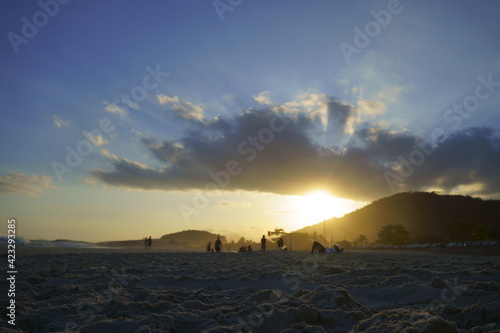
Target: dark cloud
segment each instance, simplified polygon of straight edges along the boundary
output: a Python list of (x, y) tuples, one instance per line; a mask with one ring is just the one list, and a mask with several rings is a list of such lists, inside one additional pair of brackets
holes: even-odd
[(468, 128), (454, 133), (436, 147), (421, 166), (416, 167), (413, 175), (407, 179), (408, 187), (426, 186), (427, 187), (436, 186), (448, 193), (458, 186), (472, 186), (470, 194), (478, 195), (495, 196), (500, 196), (500, 138), (496, 129), (484, 128)]
[[(203, 189), (209, 182), (212, 189), (261, 191), (282, 194), (302, 194), (319, 188), (328, 190), (341, 197), (359, 200), (370, 200), (391, 194), (393, 190), (420, 190), (432, 187), (439, 187), (446, 191), (460, 185), (484, 183), (481, 195), (500, 193), (500, 140), (494, 129), (472, 128), (451, 135), (436, 147), (432, 154), (414, 153), (419, 150), (420, 139), (406, 132), (396, 133), (367, 123), (358, 125), (349, 142), (343, 149), (319, 146), (310, 133), (316, 133), (320, 123), (319, 119), (300, 113), (292, 115), (265, 110), (249, 110), (232, 119), (214, 119), (188, 133), (180, 141), (158, 140), (142, 137), (143, 145), (160, 161), (166, 163), (162, 169), (153, 169), (141, 164), (118, 158), (111, 159), (114, 169), (110, 171), (100, 170), (91, 170), (90, 175), (110, 185), (143, 189), (180, 190)], [(339, 127), (345, 126), (348, 119), (356, 114), (351, 107), (338, 103), (329, 107), (329, 112), (339, 120)], [(410, 164), (420, 155), (424, 156), (423, 162), (414, 166)], [(414, 170), (405, 174), (404, 159)], [(386, 175), (392, 175), (393, 189)]]
[(343, 103), (331, 97), (327, 103), (326, 101), (328, 121), (327, 129), (327, 133), (332, 134), (335, 136), (334, 140), (337, 140), (343, 136), (346, 131), (346, 125), (354, 118), (356, 118), (357, 114), (356, 109), (351, 105)]

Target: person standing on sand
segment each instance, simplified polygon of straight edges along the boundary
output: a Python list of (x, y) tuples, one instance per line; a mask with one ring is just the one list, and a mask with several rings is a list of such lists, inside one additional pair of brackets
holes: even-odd
[(147, 249), (148, 242), (148, 238), (146, 236), (144, 239), (144, 249)]
[(221, 252), (222, 244), (221, 239), (220, 241), (220, 237), (217, 237), (217, 241), (216, 239), (214, 246), (215, 246), (215, 251), (217, 252)]
[(206, 251), (209, 252), (211, 251), (211, 242), (209, 242), (206, 248)]
[(278, 249), (282, 250), (281, 249), (283, 248), (284, 244), (283, 238), (280, 238), (277, 243), (278, 247)]
[(150, 235), (149, 238), (147, 240), (147, 246), (150, 251), (151, 249), (152, 243), (152, 239)]
[(261, 252), (265, 252), (266, 248), (266, 244), (267, 240), (266, 241), (265, 235), (263, 235), (261, 241)]

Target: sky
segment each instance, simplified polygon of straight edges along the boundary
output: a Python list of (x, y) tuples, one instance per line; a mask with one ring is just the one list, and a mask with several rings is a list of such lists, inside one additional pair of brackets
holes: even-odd
[(0, 2), (1, 59), (0, 120), (0, 210), (3, 221), (15, 216), (18, 235), (30, 239), (67, 239), (91, 241), (137, 239), (191, 229), (212, 231), (233, 240), (241, 236), (255, 240), (274, 227), (290, 231), (356, 210), (377, 199), (403, 191), (432, 191), (493, 199), (500, 199), (500, 38), (499, 3), (495, 1), (383, 1), (229, 0), (95, 1), (44, 0), (16, 2)]

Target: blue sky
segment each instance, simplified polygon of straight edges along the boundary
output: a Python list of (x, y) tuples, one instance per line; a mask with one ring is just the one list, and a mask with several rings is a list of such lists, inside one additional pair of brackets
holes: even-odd
[[(188, 229), (204, 229), (232, 236), (245, 235), (255, 238), (276, 226), (291, 230), (357, 209), (370, 201), (400, 191), (430, 190), (499, 199), (500, 123), (500, 28), (497, 16), (500, 5), (493, 1), (286, 1), (151, 1), (66, 1), (51, 1), (2, 2), (1, 6), (1, 119), (0, 206), (3, 218), (15, 216), (20, 220), (20, 233), (29, 238), (67, 238), (87, 240), (131, 239)], [(272, 131), (272, 138), (252, 161), (237, 146), (269, 126), (275, 116), (288, 123), (283, 131)], [(228, 161), (237, 161), (243, 172), (231, 176), (230, 183), (212, 192), (202, 190), (212, 179), (208, 174), (225, 170)], [(73, 168), (67, 162), (68, 147), (75, 151), (92, 147)], [(324, 209), (315, 208), (308, 193), (323, 191)], [(422, 142), (432, 144), (432, 154), (418, 152)], [(346, 58), (341, 45), (354, 47), (358, 50)], [(365, 45), (360, 45), (356, 30), (366, 34)], [(465, 104), (473, 111), (453, 109), (453, 104)], [(94, 135), (91, 141), (81, 133), (94, 130)], [(382, 24), (376, 21), (373, 12), (385, 20)], [(443, 135), (440, 140), (432, 139), (433, 132)], [(28, 27), (37, 22), (36, 33)]]

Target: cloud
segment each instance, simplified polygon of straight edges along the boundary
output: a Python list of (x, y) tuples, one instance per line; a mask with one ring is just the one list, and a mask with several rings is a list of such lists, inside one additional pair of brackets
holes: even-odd
[(500, 139), (499, 132), (491, 128), (478, 127), (466, 129), (452, 133), (440, 144), (436, 146), (434, 152), (420, 166), (416, 167), (412, 176), (407, 178), (405, 184), (407, 188), (422, 187), (437, 187), (444, 192), (465, 194), (489, 197), (500, 197)]
[(128, 116), (128, 114), (126, 110), (120, 107), (116, 104), (109, 103), (108, 101), (104, 101), (104, 105), (106, 105), (105, 110), (108, 112), (113, 113), (118, 115), (122, 118), (127, 118)]
[(399, 98), (400, 93), (403, 91), (403, 87), (390, 87), (382, 91), (377, 94), (377, 98), (385, 100), (392, 103), (397, 102)]
[(221, 202), (220, 200), (220, 205), (224, 206), (239, 207), (251, 207), (251, 204), (248, 202), (236, 202), (232, 201), (222, 200)]
[(0, 175), (0, 193), (14, 194), (24, 196), (35, 197), (45, 192), (46, 189), (52, 189), (57, 188), (52, 185), (52, 178), (48, 176), (30, 175), (25, 175), (21, 173), (11, 172), (7, 172)]
[(269, 96), (270, 95), (270, 91), (266, 90), (267, 91), (263, 91), (253, 97), (255, 101), (261, 104), (265, 105), (269, 105), (273, 104)]
[(157, 99), (160, 105), (163, 105), (171, 103), (177, 103), (179, 102), (179, 98), (177, 96), (171, 97), (162, 94), (158, 94), (157, 97)]
[(92, 133), (90, 132), (86, 134), (86, 136), (93, 144), (97, 146), (101, 146), (107, 143), (108, 141), (104, 139), (103, 135)]
[(60, 128), (67, 127), (71, 125), (71, 121), (69, 120), (65, 120), (59, 116), (58, 115), (54, 115), (53, 118), (54, 126), (58, 128)]
[(379, 100), (369, 100), (362, 98), (361, 99), (357, 101), (357, 103), (358, 109), (361, 114), (373, 116), (377, 116), (383, 114), (386, 110), (386, 108), (385, 103)]
[(198, 106), (194, 105), (190, 102), (183, 101), (179, 100), (178, 96), (170, 97), (162, 94), (158, 94), (157, 97), (158, 103), (161, 105), (165, 105), (170, 108), (173, 113), (182, 118), (188, 120), (193, 120), (204, 121), (204, 112), (202, 108)]
[[(393, 194), (386, 177), (388, 172), (398, 175), (405, 173), (402, 160), (415, 161), (415, 152), (422, 144), (422, 138), (405, 131), (397, 132), (368, 121), (362, 123), (357, 117), (357, 109), (328, 96), (325, 104), (328, 117), (328, 124), (333, 133), (344, 136), (342, 145), (320, 145), (315, 138), (322, 123), (321, 118), (313, 116), (305, 109), (293, 114), (279, 111), (275, 107), (258, 110), (251, 109), (231, 118), (217, 118), (200, 124), (189, 131), (180, 140), (171, 140), (141, 136), (145, 150), (153, 154), (164, 166), (156, 169), (141, 163), (127, 160), (108, 153), (110, 170), (89, 170), (92, 177), (112, 186), (152, 190), (178, 191), (218, 189), (227, 190), (240, 190), (299, 195), (318, 189), (327, 190), (340, 197), (365, 201)], [(473, 191), (488, 196), (500, 194), (499, 166), (500, 162), (500, 139), (496, 130), (483, 128), (471, 128), (453, 134), (437, 145), (434, 152), (428, 156), (423, 152), (424, 159), (408, 177), (399, 176), (397, 190), (414, 191), (438, 186), (447, 193), (456, 189)]]
[(283, 107), (288, 108), (293, 111), (292, 113), (297, 113), (301, 112), (313, 115), (318, 115), (318, 113), (323, 113), (325, 112), (324, 108), (329, 99), (329, 95), (324, 94), (306, 93), (301, 95), (296, 99), (292, 101), (283, 104)]
[(354, 131), (354, 127), (356, 123), (357, 117), (357, 110), (351, 105), (343, 103), (338, 100), (333, 98), (329, 98), (329, 100), (326, 105), (327, 105), (327, 110), (328, 122), (327, 133), (330, 133), (336, 136), (335, 141), (338, 145), (344, 135), (345, 134), (352, 134)]

